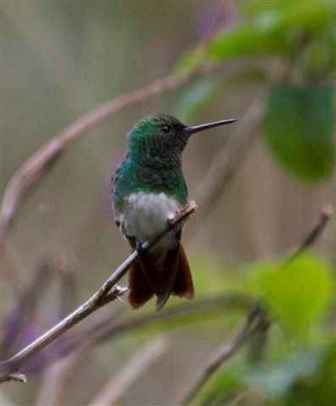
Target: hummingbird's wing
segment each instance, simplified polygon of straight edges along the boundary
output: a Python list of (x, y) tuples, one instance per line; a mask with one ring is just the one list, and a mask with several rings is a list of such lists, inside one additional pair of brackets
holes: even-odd
[(122, 160), (117, 164), (113, 173), (111, 177), (110, 183), (112, 200), (112, 206), (114, 218), (116, 224), (119, 228), (121, 222), (120, 218), (121, 214), (117, 204), (119, 201), (119, 206), (121, 201), (122, 200), (119, 195), (120, 193), (118, 188), (119, 182), (122, 176), (122, 170), (124, 163), (127, 158), (127, 153)]
[(170, 251), (167, 256), (165, 264), (165, 271), (169, 276), (167, 283), (166, 281), (165, 292), (162, 294), (157, 294), (157, 300), (156, 307), (159, 311), (165, 304), (169, 298), (171, 294), (173, 294), (188, 299), (192, 299), (194, 295), (194, 291), (192, 277), (188, 260), (185, 253), (184, 249), (181, 242), (174, 251)]

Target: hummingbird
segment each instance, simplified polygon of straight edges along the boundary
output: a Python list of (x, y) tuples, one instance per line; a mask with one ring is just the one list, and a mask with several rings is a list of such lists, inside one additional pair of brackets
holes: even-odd
[(144, 118), (138, 122), (128, 134), (127, 154), (112, 176), (112, 199), (115, 222), (123, 235), (128, 241), (132, 249), (137, 249), (139, 254), (137, 261), (131, 267), (128, 274), (129, 290), (128, 301), (133, 308), (139, 308), (155, 295), (157, 299), (156, 304), (157, 311), (164, 306), (171, 294), (190, 299), (194, 297), (194, 288), (189, 263), (181, 242), (182, 226), (177, 227), (162, 237), (158, 243), (148, 251), (142, 250), (142, 244), (146, 241), (150, 241), (163, 231), (167, 226), (167, 222), (188, 203), (188, 190), (182, 167), (182, 154), (188, 142), (193, 135), (206, 130), (235, 122), (237, 119), (229, 119), (193, 126), (187, 126), (173, 116), (162, 114), (158, 114)]

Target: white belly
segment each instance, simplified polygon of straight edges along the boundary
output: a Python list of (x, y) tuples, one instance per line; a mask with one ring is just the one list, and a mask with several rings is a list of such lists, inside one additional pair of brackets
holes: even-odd
[[(177, 201), (163, 193), (148, 193), (140, 192), (129, 195), (127, 205), (121, 218), (122, 228), (127, 236), (135, 237), (137, 241), (143, 242), (152, 239), (166, 228), (168, 219), (174, 217), (181, 207)], [(158, 244), (157, 249), (162, 248), (168, 249), (174, 247), (176, 244), (176, 231), (168, 234)]]

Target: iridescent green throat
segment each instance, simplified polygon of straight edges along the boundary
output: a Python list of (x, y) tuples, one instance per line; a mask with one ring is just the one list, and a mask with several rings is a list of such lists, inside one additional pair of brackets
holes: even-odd
[(126, 158), (116, 172), (115, 185), (115, 196), (117, 206), (122, 207), (126, 196), (132, 193), (140, 192), (157, 193), (164, 193), (176, 199), (182, 204), (187, 203), (187, 187), (184, 179), (181, 162), (182, 158), (182, 153), (187, 142), (187, 138), (184, 132), (185, 126), (176, 119), (169, 116), (159, 115), (160, 116), (150, 117), (140, 121), (128, 135), (128, 152)]

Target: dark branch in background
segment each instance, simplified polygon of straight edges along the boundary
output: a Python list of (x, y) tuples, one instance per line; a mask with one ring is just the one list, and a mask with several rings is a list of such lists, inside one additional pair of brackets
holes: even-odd
[(259, 328), (262, 321), (259, 311), (252, 311), (248, 316), (246, 322), (234, 337), (230, 343), (225, 343), (213, 356), (205, 369), (201, 371), (197, 379), (182, 401), (181, 402), (182, 405), (186, 405), (191, 401), (204, 385), (217, 370), (228, 360), (241, 349), (241, 348), (256, 332)]
[[(187, 390), (179, 404), (185, 405), (192, 401), (217, 370), (228, 360), (238, 352), (243, 345), (260, 334), (262, 338), (266, 340), (267, 333), (271, 324), (264, 309), (260, 305), (256, 305), (251, 311), (244, 326), (238, 332), (233, 338), (229, 344), (225, 344), (213, 357), (204, 369), (200, 371), (191, 387)], [(325, 229), (333, 213), (332, 206), (328, 206), (321, 210), (320, 217), (316, 225), (310, 230), (294, 253), (290, 256), (282, 266), (284, 267), (288, 265), (301, 255), (308, 249), (312, 247), (320, 237)]]
[(18, 299), (12, 312), (8, 315), (3, 324), (3, 329), (4, 333), (0, 343), (0, 351), (1, 357), (6, 358), (12, 352), (20, 338), (26, 326), (27, 320), (32, 320), (34, 317), (34, 313), (42, 292), (46, 291), (47, 288), (52, 277), (52, 268), (47, 261), (43, 260), (37, 267), (37, 271), (29, 285)]
[[(313, 246), (318, 239), (319, 239), (328, 223), (333, 213), (333, 207), (330, 205), (322, 209), (320, 213), (320, 216), (316, 224), (304, 238), (301, 243), (285, 261), (281, 267), (285, 267), (289, 265), (294, 261), (308, 249)], [(258, 309), (261, 317), (261, 321), (260, 326), (255, 335), (251, 339), (249, 351), (249, 358), (252, 363), (257, 363), (261, 361), (265, 353), (267, 346), (266, 347), (267, 342), (268, 332), (271, 325), (271, 322), (267, 316), (266, 312), (261, 308)]]
[(295, 250), (293, 254), (289, 256), (289, 257), (284, 264), (284, 266), (288, 265), (292, 262), (305, 251), (315, 244), (315, 243), (320, 237), (327, 225), (334, 212), (332, 205), (328, 205), (320, 211), (320, 218), (316, 224), (303, 240), (299, 247)]
[(159, 312), (127, 318), (123, 320), (117, 319), (110, 316), (106, 317), (102, 317), (99, 321), (94, 320), (90, 326), (83, 329), (73, 336), (64, 349), (64, 353), (59, 355), (67, 355), (80, 346), (89, 342), (101, 343), (145, 327), (151, 327), (164, 322), (166, 326), (171, 320), (175, 323), (182, 319), (184, 327), (188, 325), (187, 320), (192, 320), (193, 316), (201, 320), (217, 317), (216, 314), (221, 315), (224, 309), (234, 311), (242, 311), (247, 312), (256, 306), (256, 301), (249, 296), (243, 294), (227, 292), (224, 294), (196, 300), (191, 303), (183, 303), (163, 310)]
[[(114, 300), (126, 292), (128, 288), (121, 288), (116, 285), (126, 273), (131, 265), (135, 262), (138, 257), (137, 251), (135, 251), (126, 258), (126, 259), (112, 274), (96, 292), (83, 304), (45, 333), (36, 339), (30, 344), (15, 354), (7, 360), (0, 363), (0, 382), (8, 381), (8, 378), (13, 376), (13, 373), (17, 372), (23, 362), (37, 352), (40, 351), (58, 337), (63, 334), (75, 325), (106, 304)], [(168, 222), (166, 229), (152, 241), (148, 241), (144, 243), (142, 249), (149, 250), (153, 246), (167, 233), (173, 229), (179, 224), (185, 221), (196, 209), (196, 204), (192, 202), (176, 215), (175, 218)]]

